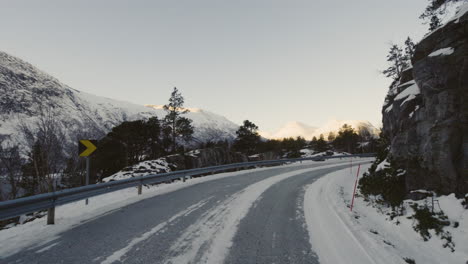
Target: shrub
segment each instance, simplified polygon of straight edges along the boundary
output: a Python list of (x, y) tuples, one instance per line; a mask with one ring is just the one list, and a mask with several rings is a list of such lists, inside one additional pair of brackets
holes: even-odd
[(377, 171), (376, 170), (377, 165), (375, 163), (370, 169), (368, 173), (365, 173), (363, 177), (359, 180), (359, 187), (361, 192), (364, 196), (375, 195), (381, 195), (383, 200), (395, 209), (396, 207), (401, 205), (406, 195), (405, 178), (405, 174), (400, 172), (391, 165), (389, 168), (385, 168), (381, 170)]
[(445, 242), (443, 245), (444, 248), (450, 248), (452, 252), (455, 251), (455, 245), (452, 239), (450, 232), (443, 230), (444, 226), (450, 226), (450, 221), (449, 223), (448, 218), (443, 212), (443, 211), (436, 213), (431, 212), (427, 206), (421, 207), (420, 208), (417, 204), (413, 204), (412, 207), (415, 211), (414, 218), (417, 222), (414, 229), (421, 234), (422, 237), (426, 242), (431, 236), (428, 230), (433, 229)]

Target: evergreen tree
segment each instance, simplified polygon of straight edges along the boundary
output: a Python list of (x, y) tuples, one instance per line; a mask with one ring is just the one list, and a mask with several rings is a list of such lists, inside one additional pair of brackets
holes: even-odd
[(415, 45), (411, 38), (409, 36), (405, 41), (405, 55), (407, 63), (410, 64), (410, 61), (411, 59), (414, 55), (415, 47), (414, 47)]
[(311, 141), (310, 144), (311, 148), (315, 150), (317, 149), (317, 144), (318, 140), (317, 140), (316, 136), (314, 136)]
[(166, 112), (166, 115), (164, 119), (165, 133), (170, 137), (166, 139), (170, 142), (172, 152), (176, 152), (177, 146), (177, 140), (178, 138), (182, 139), (186, 141), (190, 140), (194, 131), (192, 124), (192, 120), (181, 116), (189, 112), (189, 110), (183, 108), (184, 101), (183, 97), (175, 86), (173, 90), (169, 99), (169, 103), (163, 107)]
[(124, 122), (113, 128), (111, 132), (98, 142), (98, 148), (93, 158), (95, 164), (94, 168), (98, 178), (106, 177), (120, 170), (124, 167), (133, 165), (141, 161), (149, 159), (155, 159), (165, 154), (161, 137), (161, 125), (158, 117), (152, 117), (146, 121), (142, 120), (130, 121)]
[(401, 76), (401, 74), (403, 70), (407, 65), (405, 56), (404, 56), (402, 48), (395, 44), (392, 44), (388, 55), (387, 56), (387, 61), (390, 62), (390, 66), (385, 70), (384, 69), (383, 73), (386, 77), (390, 77), (394, 79), (394, 80), (398, 80)]
[(346, 124), (344, 124), (338, 133), (338, 134), (333, 144), (336, 148), (349, 153), (355, 153), (357, 148), (357, 144), (359, 140), (359, 136), (352, 127)]
[(243, 152), (250, 155), (255, 153), (260, 143), (260, 136), (258, 133), (258, 126), (246, 119), (241, 127), (236, 131), (237, 137), (234, 143), (234, 148), (239, 151)]
[(333, 142), (336, 137), (335, 133), (331, 131), (332, 132), (329, 132), (327, 139), (329, 142)]
[(323, 134), (320, 134), (319, 139), (317, 141), (316, 146), (316, 150), (320, 152), (323, 152), (327, 150), (328, 148), (327, 142), (325, 141), (324, 136)]

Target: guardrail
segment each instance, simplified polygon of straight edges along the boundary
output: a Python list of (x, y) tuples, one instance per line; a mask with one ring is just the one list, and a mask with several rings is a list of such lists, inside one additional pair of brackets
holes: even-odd
[(223, 171), (253, 167), (262, 166), (280, 165), (288, 163), (310, 160), (318, 161), (325, 159), (331, 159), (357, 157), (374, 157), (375, 153), (369, 153), (365, 154), (344, 155), (332, 156), (324, 156), (305, 158), (285, 159), (247, 162), (230, 164), (201, 168), (177, 171), (159, 174), (155, 174), (108, 182), (67, 189), (59, 191), (41, 194), (12, 200), (0, 202), (0, 220), (10, 219), (21, 215), (38, 211), (48, 209), (48, 224), (54, 224), (54, 211), (55, 206), (64, 204), (123, 189), (138, 186), (138, 194), (142, 194), (142, 186), (146, 184), (152, 184), (161, 183), (181, 178), (184, 182), (186, 177), (207, 174)]

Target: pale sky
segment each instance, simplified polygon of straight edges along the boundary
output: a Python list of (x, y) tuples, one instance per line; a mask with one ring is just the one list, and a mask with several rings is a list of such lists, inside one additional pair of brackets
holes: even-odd
[(418, 19), (428, 0), (315, 0), (303, 1), (251, 0), (133, 1), (101, 0), (48, 0), (14, 1), (0, 0), (0, 50), (28, 61), (73, 88), (98, 95), (140, 104), (165, 104), (174, 85), (180, 89), (186, 100), (186, 106), (202, 108), (220, 114), (237, 123), (248, 118), (265, 131), (273, 131), (289, 121), (299, 121), (318, 127), (330, 119), (353, 119), (368, 120), (379, 126), (381, 122), (381, 108), (390, 80), (379, 73), (386, 66), (386, 55), (390, 42), (402, 43), (408, 35), (419, 41), (428, 28)]

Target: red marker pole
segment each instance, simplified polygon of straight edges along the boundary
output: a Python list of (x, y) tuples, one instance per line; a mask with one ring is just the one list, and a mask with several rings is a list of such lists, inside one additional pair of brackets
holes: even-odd
[(353, 208), (354, 202), (355, 194), (358, 181), (359, 174), (360, 168), (360, 163), (358, 167), (356, 179), (354, 187), (352, 199), (350, 209), (351, 213)]

